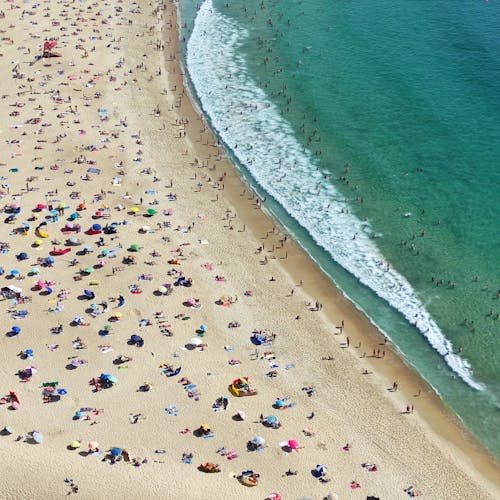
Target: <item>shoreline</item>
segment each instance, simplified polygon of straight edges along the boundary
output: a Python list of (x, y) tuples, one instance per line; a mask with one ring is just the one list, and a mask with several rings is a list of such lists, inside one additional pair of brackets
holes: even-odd
[[(498, 497), (498, 478), (487, 479), (476, 471), (479, 461), (429, 430), (419, 413), (435, 399), (424, 385), (416, 403), (409, 398), (417, 384), (397, 372), (383, 373), (380, 368), (403, 370), (403, 362), (386, 348), (385, 358), (358, 358), (357, 341), (369, 352), (381, 337), (361, 337), (374, 327), (338, 292), (300, 248), (276, 228), (245, 187), (238, 174), (214, 144), (211, 133), (189, 101), (179, 63), (176, 3), (159, 0), (140, 7), (137, 3), (67, 4), (53, 0), (26, 10), (13, 3), (2, 15), (8, 28), (0, 48), (0, 58), (13, 73), (5, 79), (0, 111), (5, 123), (0, 151), (5, 178), (1, 193), (5, 216), (20, 208), (23, 215), (0, 226), (2, 285), (22, 288), (21, 297), (1, 297), (0, 308), (5, 327), (0, 339), (0, 440), (6, 456), (0, 487), (5, 498), (54, 499), (78, 493), (79, 498), (193, 498), (263, 498), (276, 490), (286, 500), (300, 497), (358, 499), (371, 495), (405, 499), (418, 490), (423, 497), (486, 500)], [(236, 378), (247, 377), (258, 394), (239, 398), (230, 388)], [(54, 58), (37, 57), (43, 47), (43, 33), (53, 33), (58, 43)], [(261, 475), (255, 489), (235, 479), (250, 469)], [(219, 463), (220, 474), (205, 473), (201, 464)], [(259, 345), (251, 340), (256, 330), (271, 337)], [(326, 478), (314, 474), (317, 463), (330, 468)], [(258, 436), (266, 442), (261, 450), (248, 445)], [(411, 402), (417, 408), (414, 414), (399, 413)], [(342, 336), (334, 329), (342, 319), (346, 321)], [(387, 391), (397, 376), (399, 390)], [(315, 300), (325, 305), (320, 311), (313, 310)], [(270, 427), (270, 414), (282, 425)]]
[[(337, 347), (346, 343), (339, 340), (346, 337), (335, 326), (345, 316), (351, 320), (356, 337), (350, 336), (350, 344), (356, 346), (360, 342), (368, 352), (381, 346), (386, 350), (386, 363), (370, 356), (357, 356), (373, 370), (377, 379), (375, 383), (380, 390), (387, 389), (391, 380), (403, 381), (403, 388), (397, 388), (408, 402), (418, 404), (419, 423), (425, 427), (429, 433), (452, 446), (465, 462), (469, 462), (478, 474), (500, 488), (498, 476), (499, 461), (461, 421), (451, 408), (449, 408), (428, 382), (399, 354), (390, 341), (384, 342), (385, 336), (371, 321), (331, 280), (311, 257), (264, 207), (257, 208), (253, 201), (259, 197), (249, 185), (243, 175), (233, 163), (223, 148), (215, 145), (217, 135), (206, 120), (189, 82), (183, 56), (179, 65), (182, 76), (182, 83), (188, 94), (193, 113), (199, 118), (210, 133), (205, 147), (211, 142), (213, 149), (224, 150), (223, 159), (225, 163), (220, 167), (233, 169), (232, 175), (225, 179), (225, 196), (237, 209), (238, 215), (246, 225), (256, 236), (267, 233), (266, 226), (280, 229), (273, 247), (279, 245), (279, 241), (285, 234), (289, 239), (281, 252), (286, 252), (288, 258), (278, 257), (279, 264), (295, 283), (299, 283), (305, 274), (309, 277), (301, 287), (307, 296), (316, 300), (326, 307), (320, 312), (325, 315), (332, 328)], [(176, 20), (180, 18), (178, 2), (174, 2), (177, 6), (175, 10)], [(177, 31), (180, 37), (179, 21), (176, 21)], [(178, 44), (176, 48), (177, 54), (181, 57)], [(253, 195), (247, 198), (249, 193), (241, 194), (247, 190)], [(196, 147), (197, 141), (191, 143)], [(207, 153), (205, 149), (198, 151)], [(247, 200), (242, 203), (242, 197)]]

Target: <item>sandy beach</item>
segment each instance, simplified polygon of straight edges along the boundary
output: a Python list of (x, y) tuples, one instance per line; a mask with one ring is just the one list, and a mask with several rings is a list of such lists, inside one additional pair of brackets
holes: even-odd
[(244, 184), (190, 101), (179, 61), (176, 4), (160, 2), (47, 2), (32, 5), (15, 1), (2, 4), (0, 59), (5, 70), (0, 106), (2, 120), (0, 150), (2, 222), (0, 226), (2, 334), (0, 338), (0, 446), (4, 453), (0, 481), (0, 499), (55, 498), (76, 494), (81, 498), (164, 498), (189, 499), (236, 498), (375, 498), (492, 499), (500, 495), (498, 465), (442, 405), (436, 394), (399, 357), (369, 321), (333, 287), (303, 251), (266, 215), (265, 206)]

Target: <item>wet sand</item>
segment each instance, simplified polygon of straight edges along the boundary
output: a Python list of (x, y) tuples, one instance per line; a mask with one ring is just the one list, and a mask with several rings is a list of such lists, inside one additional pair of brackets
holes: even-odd
[[(382, 341), (381, 335), (330, 283), (290, 238), (280, 247), (285, 234), (269, 219), (216, 146), (213, 137), (191, 105), (178, 64), (176, 20), (173, 4), (138, 6), (116, 3), (93, 5), (50, 2), (23, 16), (15, 6), (5, 13), (6, 39), (1, 47), (1, 60), (25, 76), (6, 80), (2, 95), (3, 141), (0, 150), (6, 186), (1, 204), (19, 203), (31, 228), (26, 236), (10, 233), (20, 224), (2, 224), (0, 241), (10, 244), (10, 251), (2, 256), (2, 286), (18, 285), (32, 302), (14, 306), (10, 299), (0, 303), (6, 333), (14, 324), (22, 327), (19, 335), (0, 337), (2, 395), (15, 390), (22, 403), (17, 411), (0, 406), (0, 427), (11, 426), (15, 432), (0, 437), (7, 455), (0, 484), (5, 498), (59, 498), (72, 490), (65, 478), (74, 480), (81, 498), (111, 498), (126, 492), (130, 498), (234, 498), (264, 498), (275, 490), (285, 498), (321, 498), (334, 491), (342, 498), (408, 498), (403, 490), (411, 485), (426, 498), (493, 498), (499, 493), (494, 463), (454, 420), (431, 391)], [(40, 275), (27, 276), (32, 266), (71, 235), (61, 232), (68, 216), (84, 201), (88, 208), (79, 212), (82, 243), (93, 245), (93, 253), (79, 256), (76, 267), (68, 264), (80, 247), (73, 247), (70, 255), (55, 257), (54, 267), (39, 265)], [(31, 212), (37, 203), (58, 204), (61, 200), (70, 206), (62, 217), (44, 227), (50, 236), (35, 248), (34, 228), (48, 212)], [(59, 57), (33, 62), (44, 36), (57, 30)], [(259, 391), (255, 397), (235, 398), (227, 389), (233, 379), (246, 375)], [(121, 222), (116, 235), (103, 235), (103, 247), (95, 245), (100, 235), (84, 234), (93, 223)], [(57, 402), (43, 403), (42, 383), (52, 381), (68, 392)], [(119, 380), (113, 387), (95, 392), (88, 380), (108, 372)], [(232, 477), (249, 468), (261, 474), (257, 488), (247, 488)], [(32, 285), (39, 279), (53, 282), (54, 295), (69, 289), (57, 313), (57, 299)], [(277, 334), (271, 345), (256, 347), (249, 339), (255, 329)], [(180, 277), (192, 277), (193, 287), (172, 286), (172, 295), (159, 295), (159, 287)], [(116, 445), (129, 451), (132, 461), (101, 462)], [(100, 314), (94, 317), (88, 311), (90, 303), (80, 297), (84, 288), (93, 290)], [(330, 482), (322, 483), (310, 473), (318, 463), (328, 465)], [(283, 426), (275, 431), (259, 422), (260, 415), (277, 415)], [(247, 451), (247, 441), (259, 435), (267, 441), (264, 451)], [(206, 461), (220, 463), (220, 474), (205, 474), (196, 468)], [(164, 363), (183, 367), (179, 376), (167, 378), (160, 367)], [(38, 371), (23, 384), (16, 371), (35, 364)], [(194, 431), (204, 422), (213, 430), (214, 438), (196, 437)], [(278, 443), (296, 438), (301, 448), (296, 452), (284, 451)], [(288, 395), (293, 405), (287, 410), (273, 409), (273, 402)], [(228, 398), (228, 410), (213, 412), (212, 403), (221, 396)], [(36, 429), (45, 437), (41, 445), (23, 438)], [(101, 455), (87, 456), (87, 442), (98, 441)], [(103, 264), (97, 266), (103, 248), (118, 253)], [(144, 348), (126, 344), (132, 333), (141, 335)], [(191, 398), (183, 388), (181, 376), (196, 384)], [(16, 355), (29, 347), (35, 351), (33, 362)], [(66, 367), (74, 356), (87, 362), (75, 369)], [(112, 362), (121, 353), (134, 359), (118, 366)], [(17, 267), (25, 279), (7, 278), (6, 273)], [(26, 319), (12, 318), (13, 310), (29, 310)], [(189, 344), (194, 336), (207, 345), (203, 350)], [(110, 215), (109, 220), (93, 218), (98, 208)], [(72, 326), (72, 320), (80, 315), (89, 326)], [(370, 358), (373, 349), (385, 350), (384, 358)], [(77, 335), (86, 343), (86, 349), (74, 349)], [(83, 444), (74, 451), (66, 448), (76, 438)], [(197, 298), (202, 308), (183, 304), (190, 298)], [(84, 419), (73, 417), (83, 407), (102, 411), (83, 411)], [(64, 326), (61, 335), (49, 333), (58, 323)], [(26, 262), (15, 259), (22, 250), (30, 255)], [(141, 294), (130, 294), (131, 283), (143, 289)], [(191, 465), (182, 460), (183, 453), (193, 453)], [(365, 463), (377, 464), (377, 473), (366, 470)], [(237, 411), (245, 411), (245, 421), (233, 418)], [(238, 456), (231, 459), (221, 449), (234, 450)], [(416, 407), (412, 414), (402, 414), (408, 404)], [(125, 298), (124, 306), (116, 309), (119, 294)], [(207, 332), (198, 337), (199, 325), (207, 325)], [(149, 392), (137, 391), (145, 383), (152, 385)], [(79, 154), (85, 156), (85, 164), (74, 163)], [(51, 8), (52, 18), (43, 17), (46, 6)], [(127, 251), (133, 243), (142, 247), (136, 252)], [(118, 321), (109, 320), (114, 312), (122, 313)], [(87, 168), (100, 168), (100, 174), (87, 173)], [(108, 324), (111, 328), (109, 335), (99, 336)], [(131, 254), (137, 263), (122, 263)], [(397, 379), (398, 391), (387, 391)], [(93, 267), (91, 276), (78, 270)], [(324, 306), (314, 312), (315, 301)], [(314, 387), (310, 398), (304, 389)], [(227, 328), (235, 320), (240, 327)]]

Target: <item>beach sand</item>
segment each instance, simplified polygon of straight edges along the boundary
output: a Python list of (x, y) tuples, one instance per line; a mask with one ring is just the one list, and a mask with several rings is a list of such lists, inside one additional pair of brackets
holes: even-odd
[[(6, 207), (0, 227), (2, 287), (20, 287), (25, 301), (18, 304), (5, 288), (0, 307), (3, 328), (0, 339), (0, 397), (15, 391), (20, 406), (7, 399), (0, 407), (0, 428), (11, 427), (0, 436), (3, 454), (0, 498), (57, 498), (73, 493), (82, 498), (263, 498), (276, 491), (284, 498), (323, 498), (334, 492), (342, 498), (408, 498), (413, 491), (431, 499), (486, 499), (500, 496), (497, 465), (449, 413), (429, 387), (401, 361), (378, 331), (334, 288), (307, 257), (265, 213), (265, 208), (242, 181), (189, 101), (179, 63), (175, 4), (114, 2), (99, 3), (50, 1), (39, 4), (5, 3), (3, 9), (0, 61), (5, 69), (0, 105), (2, 121), (0, 151), (2, 204)], [(227, 388), (238, 377), (248, 377), (257, 395), (235, 398)], [(117, 378), (112, 387), (96, 391), (89, 381), (105, 373)], [(235, 477), (248, 469), (260, 474), (257, 487), (242, 485)], [(44, 40), (56, 37), (58, 57), (40, 58)], [(86, 234), (93, 224), (104, 226), (116, 222), (116, 234)], [(255, 330), (274, 338), (266, 345), (256, 345), (250, 340)], [(204, 462), (218, 463), (221, 473), (202, 473), (197, 467)], [(247, 443), (257, 436), (266, 440), (263, 450), (248, 451)], [(277, 416), (282, 426), (276, 429), (262, 424), (260, 417)], [(113, 464), (109, 452), (115, 446), (129, 454)], [(321, 463), (329, 469), (323, 482), (311, 472)], [(182, 368), (178, 375), (166, 377), (163, 365)], [(212, 409), (219, 397), (227, 397), (228, 409)], [(69, 252), (46, 261), (53, 249), (72, 248)], [(198, 436), (201, 424), (211, 427), (213, 437)], [(58, 382), (43, 402), (43, 384)], [(279, 398), (288, 398), (289, 409), (273, 408)], [(131, 335), (141, 336), (144, 346), (128, 345)], [(88, 442), (98, 442), (99, 453), (88, 455)], [(297, 452), (279, 445), (296, 439)], [(113, 361), (123, 354), (133, 359), (117, 365)], [(32, 439), (34, 430), (44, 436), (41, 444)], [(71, 237), (81, 240), (81, 245), (64, 245)], [(17, 374), (34, 365), (32, 376)], [(82, 445), (74, 450), (67, 447), (75, 439)], [(18, 355), (31, 348), (33, 356)], [(130, 293), (133, 284), (143, 293)]]

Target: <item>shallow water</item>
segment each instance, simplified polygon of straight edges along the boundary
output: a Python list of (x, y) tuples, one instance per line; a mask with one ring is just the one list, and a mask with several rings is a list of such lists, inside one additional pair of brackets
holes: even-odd
[(295, 1), (238, 2), (206, 1), (198, 12), (192, 0), (182, 1), (183, 21), (187, 21), (187, 69), (200, 105), (246, 177), (267, 194), (266, 205), (340, 287), (390, 337), (407, 360), (433, 385), (441, 396), (492, 451), (500, 456), (500, 438), (496, 429), (500, 405), (499, 326), (500, 301), (495, 298), (500, 285), (500, 221), (497, 199), (500, 188), (500, 172), (495, 167), (500, 157), (500, 95), (498, 42), (500, 19), (487, 2), (415, 3), (390, 0), (334, 4), (325, 0)]

